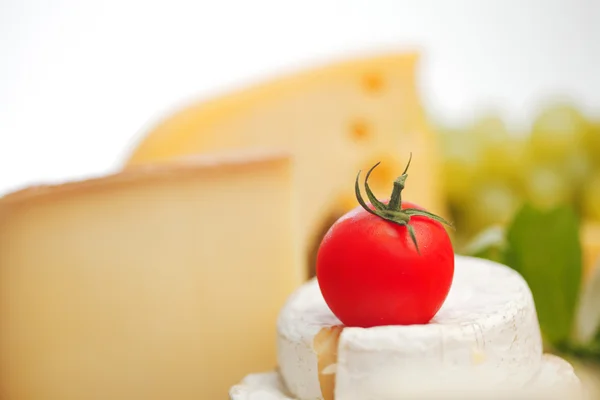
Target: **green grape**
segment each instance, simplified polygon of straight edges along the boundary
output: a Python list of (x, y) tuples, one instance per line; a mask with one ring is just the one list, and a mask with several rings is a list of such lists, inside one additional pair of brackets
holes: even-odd
[(583, 191), (583, 208), (584, 216), (591, 219), (596, 221), (600, 221), (600, 171), (598, 171), (588, 180), (584, 186)]
[(570, 204), (573, 200), (576, 188), (574, 184), (569, 181), (568, 177), (557, 168), (552, 166), (535, 166), (526, 173), (524, 185), (527, 199), (536, 206), (545, 209), (554, 207), (561, 204)]
[(444, 161), (443, 168), (443, 181), (444, 189), (450, 200), (457, 201), (462, 201), (464, 198), (469, 196), (474, 184), (476, 180), (477, 163), (476, 163), (469, 159), (453, 158)]
[(491, 178), (505, 181), (511, 184), (517, 184), (521, 176), (522, 172), (526, 167), (527, 160), (523, 142), (515, 138), (510, 138), (500, 145), (483, 150), (481, 159), (481, 173)]
[(600, 166), (600, 122), (597, 122), (593, 124), (589, 124), (584, 134), (584, 139), (583, 141), (585, 150), (589, 158), (599, 166)]
[(442, 142), (442, 146), (444, 155), (443, 168), (443, 182), (446, 193), (450, 201), (459, 202), (468, 197), (476, 181), (478, 172), (479, 158), (475, 147), (466, 135), (464, 131), (447, 131), (445, 138)]
[(486, 149), (501, 146), (510, 138), (504, 122), (500, 117), (492, 114), (482, 116), (476, 120), (469, 129), (469, 134), (480, 149)]
[(486, 227), (493, 225), (505, 225), (511, 218), (520, 203), (520, 200), (516, 192), (507, 183), (492, 181), (488, 181), (478, 186), (474, 191), (466, 204), (468, 211), (466, 215), (468, 227), (472, 232), (477, 232)]
[(504, 123), (499, 117), (492, 115), (487, 115), (477, 120), (469, 129), (469, 135), (476, 144), (480, 162), (478, 166), (479, 172), (486, 179), (491, 179), (504, 181), (513, 184), (518, 181), (524, 162), (524, 145), (523, 141), (510, 135)]
[(584, 150), (578, 149), (571, 154), (566, 159), (561, 170), (567, 179), (573, 184), (579, 187), (584, 184), (591, 174), (593, 169), (593, 164), (588, 154)]
[(535, 159), (546, 162), (562, 162), (580, 146), (587, 127), (587, 122), (580, 112), (570, 105), (564, 104), (557, 104), (547, 109), (538, 116), (533, 126), (530, 143), (530, 147), (531, 153)]

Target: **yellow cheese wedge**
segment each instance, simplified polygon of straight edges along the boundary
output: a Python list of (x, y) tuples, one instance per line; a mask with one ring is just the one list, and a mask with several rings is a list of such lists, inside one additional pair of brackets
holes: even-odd
[(166, 399), (189, 400), (226, 398), (228, 389), (250, 370), (266, 370), (276, 365), (275, 330), (277, 314), (288, 295), (301, 282), (293, 236), (291, 162), (286, 156), (271, 154), (196, 159), (167, 166), (138, 167), (112, 176), (56, 186), (32, 188), (0, 198), (0, 397), (9, 400), (101, 400)]
[(600, 263), (600, 223), (588, 221), (582, 224), (581, 238), (583, 255), (584, 273), (584, 278), (587, 279), (592, 275), (593, 271)]
[(323, 230), (324, 223), (331, 217), (356, 206), (353, 184), (359, 169), (366, 169), (381, 161), (381, 165), (372, 175), (372, 186), (380, 198), (389, 196), (393, 179), (400, 175), (411, 151), (413, 160), (404, 197), (443, 215), (438, 177), (437, 152), (419, 100), (415, 75), (418, 58), (415, 54), (391, 53), (340, 62), (279, 78), (239, 92), (194, 104), (173, 114), (151, 129), (130, 157), (129, 165), (163, 162), (185, 155), (225, 149), (253, 147), (267, 145), (287, 149), (296, 157), (300, 212), (300, 240), (305, 251), (315, 244), (315, 234)]

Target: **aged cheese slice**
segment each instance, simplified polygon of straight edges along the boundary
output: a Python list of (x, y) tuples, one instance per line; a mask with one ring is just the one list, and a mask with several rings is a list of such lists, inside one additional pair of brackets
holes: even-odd
[[(583, 400), (584, 392), (579, 379), (570, 364), (566, 361), (554, 355), (544, 354), (541, 366), (534, 378), (523, 387), (518, 389), (496, 388), (485, 388), (480, 385), (478, 390), (473, 389), (460, 393), (427, 393), (427, 386), (415, 397), (395, 397), (389, 400), (409, 399), (432, 400), (452, 399), (493, 400), (519, 399), (538, 400)], [(230, 390), (230, 400), (295, 400), (287, 392), (277, 371), (259, 374), (253, 374), (248, 376)], [(382, 398), (370, 396), (367, 399), (376, 400), (382, 400)], [(473, 380), (473, 388), (479, 385)], [(335, 400), (347, 400), (337, 396)]]
[(306, 253), (321, 239), (316, 236), (330, 216), (357, 206), (353, 190), (353, 183), (359, 169), (368, 168), (382, 160), (381, 166), (373, 173), (372, 186), (381, 196), (389, 196), (391, 181), (401, 173), (411, 151), (414, 157), (404, 198), (441, 213), (444, 205), (440, 194), (436, 148), (417, 94), (415, 74), (417, 58), (415, 54), (392, 53), (337, 63), (281, 78), (229, 95), (191, 105), (167, 118), (152, 129), (131, 155), (130, 165), (167, 161), (183, 155), (216, 150), (268, 145), (287, 149), (295, 155), (297, 163), (296, 178), (299, 186), (300, 236)]
[(275, 330), (278, 311), (301, 281), (294, 241), (291, 169), (290, 160), (283, 155), (266, 154), (197, 159), (174, 165), (138, 168), (107, 177), (57, 186), (28, 189), (0, 198), (0, 397), (9, 400), (46, 400), (217, 399), (226, 397), (230, 386), (252, 369), (265, 370), (275, 366)]
[[(472, 381), (485, 382), (488, 387), (505, 387), (510, 384), (523, 385), (533, 377), (541, 364), (542, 346), (537, 316), (530, 290), (521, 276), (509, 268), (486, 260), (457, 256), (454, 282), (445, 304), (430, 324), (425, 325), (376, 327), (368, 329), (356, 328), (333, 329), (340, 324), (328, 308), (322, 297), (316, 280), (310, 281), (292, 295), (282, 310), (278, 322), (278, 359), (282, 376), (290, 392), (300, 399), (332, 399), (331, 387), (323, 377), (335, 373), (335, 394), (338, 399), (395, 398), (421, 390), (425, 383), (432, 389), (469, 385)], [(324, 369), (321, 360), (326, 357), (338, 359)]]

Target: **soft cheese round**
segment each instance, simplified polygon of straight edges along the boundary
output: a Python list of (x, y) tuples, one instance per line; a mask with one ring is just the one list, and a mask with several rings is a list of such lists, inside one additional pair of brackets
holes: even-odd
[(229, 394), (231, 400), (295, 400), (287, 395), (286, 394), (286, 390), (278, 372), (269, 372), (267, 373), (259, 373), (247, 375), (241, 382), (230, 389)]
[[(503, 399), (512, 398), (548, 400), (553, 399), (562, 400), (566, 399), (575, 400), (583, 400), (585, 392), (571, 365), (566, 361), (556, 356), (548, 354), (543, 356), (541, 367), (533, 378), (525, 387), (511, 391), (492, 389), (486, 391), (485, 387), (457, 397), (454, 393), (446, 396), (421, 394), (416, 398), (423, 399), (431, 398), (437, 400), (445, 398), (466, 400), (471, 399)], [(287, 394), (278, 372), (265, 373), (248, 375), (244, 380), (230, 390), (230, 400), (297, 400)]]
[[(431, 322), (425, 325), (397, 326), (386, 326), (370, 328), (343, 328), (335, 349), (328, 352), (337, 352), (337, 362), (327, 367), (327, 374), (336, 373), (335, 388), (336, 396), (345, 400), (371, 398), (392, 398), (418, 392), (422, 385), (437, 386), (441, 389), (485, 382), (486, 387), (524, 386), (538, 373), (542, 360), (542, 344), (537, 316), (532, 296), (527, 284), (517, 272), (500, 264), (476, 258), (456, 256), (454, 281), (446, 302)], [(283, 379), (291, 393), (300, 400), (322, 399), (321, 383), (324, 375), (319, 372), (319, 357), (324, 350), (315, 348), (317, 334), (324, 329), (342, 324), (328, 308), (321, 294), (316, 280), (312, 280), (296, 291), (281, 311), (278, 322), (278, 360)]]

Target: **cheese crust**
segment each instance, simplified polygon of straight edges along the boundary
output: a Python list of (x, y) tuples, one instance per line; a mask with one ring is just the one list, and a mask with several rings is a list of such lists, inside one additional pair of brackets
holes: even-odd
[[(542, 363), (542, 342), (533, 299), (527, 284), (517, 272), (505, 266), (485, 260), (456, 255), (455, 276), (450, 293), (443, 307), (430, 323), (426, 325), (331, 329), (342, 324), (329, 310), (320, 292), (317, 281), (313, 280), (303, 286), (290, 298), (280, 314), (278, 322), (278, 359), (282, 377), (291, 393), (300, 400), (333, 399), (333, 392), (341, 399), (395, 398), (421, 392), (424, 384), (435, 390), (472, 386), (473, 382), (484, 383), (486, 387), (523, 387), (534, 378)], [(319, 361), (325, 357), (338, 360), (326, 366)], [(327, 385), (325, 377), (335, 373), (335, 383)]]
[[(416, 397), (399, 397), (424, 400), (456, 399), (467, 400), (505, 400), (509, 398), (535, 400), (583, 400), (586, 393), (572, 366), (562, 358), (549, 354), (544, 354), (540, 369), (531, 382), (523, 388), (515, 389), (497, 389), (492, 391), (481, 386), (473, 387), (468, 391), (459, 393), (455, 392), (444, 395), (423, 392)], [(287, 392), (278, 372), (272, 372), (248, 375), (237, 385), (230, 389), (230, 400), (297, 400)], [(380, 397), (368, 397), (369, 399), (380, 400)], [(346, 398), (335, 398), (339, 400), (346, 400)]]

